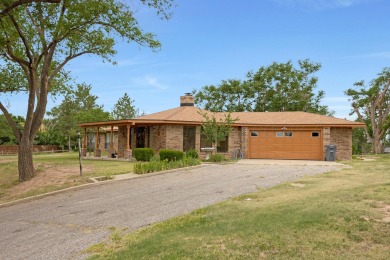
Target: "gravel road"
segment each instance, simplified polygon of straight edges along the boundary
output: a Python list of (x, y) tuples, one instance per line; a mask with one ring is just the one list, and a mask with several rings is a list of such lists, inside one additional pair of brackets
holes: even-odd
[(295, 165), (256, 165), (229, 164), (225, 165), (203, 165), (197, 168), (179, 170), (172, 172), (128, 180), (111, 182), (103, 185), (90, 186), (86, 188), (73, 190), (29, 202), (16, 204), (12, 206), (0, 208), (0, 259), (82, 259), (87, 256), (81, 252), (92, 245), (106, 240), (111, 232), (112, 227), (129, 231), (176, 216), (187, 213), (199, 208), (225, 200), (232, 197), (256, 191), (257, 188), (268, 188), (287, 181), (291, 181), (306, 175), (312, 175), (338, 169), (338, 166)]

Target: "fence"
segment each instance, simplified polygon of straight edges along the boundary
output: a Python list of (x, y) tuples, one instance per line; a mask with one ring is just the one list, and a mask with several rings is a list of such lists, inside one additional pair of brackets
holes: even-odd
[[(33, 152), (56, 152), (62, 149), (61, 148), (61, 147), (57, 145), (33, 145)], [(17, 145), (0, 145), (0, 154), (17, 154), (19, 146)]]

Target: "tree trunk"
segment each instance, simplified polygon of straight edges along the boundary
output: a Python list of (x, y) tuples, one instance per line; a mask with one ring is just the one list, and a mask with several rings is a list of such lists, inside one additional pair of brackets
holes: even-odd
[(374, 139), (373, 144), (373, 150), (374, 154), (381, 154), (382, 152), (382, 145), (381, 141), (377, 138), (372, 138)]
[(18, 163), (19, 181), (21, 182), (26, 181), (30, 179), (35, 176), (35, 171), (33, 163), (32, 148), (32, 142), (29, 141), (31, 140), (22, 140), (26, 138), (23, 137), (19, 145), (18, 156)]
[(70, 153), (71, 149), (71, 138), (69, 134), (68, 139), (68, 150)]

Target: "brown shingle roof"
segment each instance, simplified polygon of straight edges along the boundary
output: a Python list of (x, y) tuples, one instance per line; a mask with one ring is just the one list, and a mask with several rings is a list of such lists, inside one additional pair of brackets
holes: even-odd
[[(257, 125), (262, 126), (285, 125), (291, 125), (302, 126), (306, 125), (327, 126), (338, 126), (361, 127), (365, 125), (363, 123), (346, 120), (333, 117), (304, 112), (232, 112), (232, 118), (239, 118), (234, 125)], [(139, 117), (134, 120), (137, 121), (151, 121), (183, 123), (201, 123), (204, 119), (199, 113), (199, 111), (209, 113), (208, 111), (199, 109), (191, 106), (184, 106), (171, 109)], [(219, 119), (224, 117), (224, 113), (215, 113), (216, 118)]]

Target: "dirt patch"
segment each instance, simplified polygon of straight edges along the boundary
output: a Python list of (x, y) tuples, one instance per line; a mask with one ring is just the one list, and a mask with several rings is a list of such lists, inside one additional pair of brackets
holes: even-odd
[[(47, 164), (40, 163), (36, 164), (37, 174), (35, 177), (28, 181), (23, 182), (16, 185), (9, 189), (7, 193), (9, 197), (17, 197), (32, 190), (43, 188), (49, 186), (60, 186), (66, 184), (70, 184), (70, 185), (78, 183), (81, 181), (78, 177), (79, 175), (79, 167), (75, 166), (65, 166), (61, 165), (59, 166)], [(82, 169), (85, 174), (91, 171), (91, 169), (87, 167)]]
[[(367, 203), (374, 204), (376, 209), (377, 210), (383, 214), (381, 218), (379, 219), (371, 219), (378, 222), (389, 223), (390, 223), (390, 205), (388, 205), (384, 202), (382, 201), (366, 200)], [(370, 219), (370, 218), (366, 216), (362, 216), (362, 217), (364, 220), (369, 221)]]

